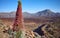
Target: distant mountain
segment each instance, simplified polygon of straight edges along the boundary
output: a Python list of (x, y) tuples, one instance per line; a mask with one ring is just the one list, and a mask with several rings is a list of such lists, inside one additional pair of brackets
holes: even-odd
[(42, 11), (40, 11), (35, 14), (39, 16), (44, 16), (48, 17), (56, 15), (55, 14), (55, 13), (48, 9)]
[(11, 13), (7, 12), (0, 12), (0, 18), (14, 18), (15, 16), (15, 12), (9, 12)]
[(31, 14), (27, 12), (23, 12), (23, 16), (24, 18), (28, 18), (35, 17), (34, 14)]
[[(0, 18), (15, 18), (16, 12), (9, 12), (11, 13), (5, 12), (7, 13), (3, 12), (0, 12)], [(23, 16), (24, 18), (28, 18), (35, 17), (35, 15), (33, 14), (31, 14), (27, 12), (23, 12)]]
[[(31, 14), (27, 12), (23, 12), (23, 13), (24, 18), (36, 18), (39, 17), (37, 18), (42, 17), (60, 17), (60, 13), (59, 12), (57, 13), (50, 11), (52, 10), (47, 9), (46, 10), (40, 11), (36, 13), (32, 14)], [(15, 18), (15, 16), (16, 12), (9, 12), (11, 13), (5, 12), (7, 13), (3, 12), (0, 12), (0, 18)]]

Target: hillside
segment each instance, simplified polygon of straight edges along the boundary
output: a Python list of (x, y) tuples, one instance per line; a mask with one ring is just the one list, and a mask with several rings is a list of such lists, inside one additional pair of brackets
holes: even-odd
[[(36, 18), (39, 17), (37, 18), (44, 17), (56, 17), (60, 16), (60, 13), (59, 12), (55, 13), (57, 12), (52, 12), (51, 10), (47, 9), (46, 10), (40, 11), (36, 13), (31, 14), (27, 12), (23, 12), (24, 19), (25, 18)], [(14, 18), (16, 13), (17, 12), (0, 12), (0, 18)]]
[[(24, 16), (24, 24), (27, 30), (28, 29), (34, 31), (35, 34), (38, 34), (38, 36), (42, 37), (43, 38), (44, 37), (44, 38), (59, 38), (60, 37), (60, 13), (56, 13), (51, 11), (51, 10), (47, 9), (42, 11), (39, 11), (40, 12), (34, 13), (34, 14), (30, 14), (30, 13), (26, 12), (23, 13), (23, 16)], [(8, 13), (8, 12), (3, 12), (4, 13), (0, 12), (0, 27), (1, 29), (0, 30), (3, 31), (4, 29), (3, 28), (8, 29), (6, 27), (10, 28), (9, 27), (12, 27), (13, 24), (14, 24), (14, 19), (15, 19), (15, 12), (10, 12)], [(6, 38), (9, 37), (8, 34), (2, 33), (2, 35), (0, 37), (2, 36), (3, 34), (7, 36)], [(2, 27), (2, 28), (1, 27)], [(59, 32), (58, 31), (59, 31)], [(42, 34), (41, 33), (42, 33)], [(37, 35), (36, 35), (37, 36)], [(44, 36), (45, 36), (45, 37)], [(38, 38), (38, 37), (37, 38)]]

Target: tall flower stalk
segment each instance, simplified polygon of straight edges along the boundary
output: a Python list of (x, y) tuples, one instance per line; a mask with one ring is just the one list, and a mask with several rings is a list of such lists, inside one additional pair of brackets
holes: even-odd
[[(13, 32), (15, 32), (15, 36), (16, 34), (15, 38), (24, 38), (25, 30), (25, 28), (23, 20), (22, 9), (21, 2), (22, 1), (18, 0), (18, 7), (17, 8), (15, 21), (13, 27)], [(14, 34), (13, 33), (13, 35), (14, 35)], [(14, 38), (14, 37), (13, 36), (13, 38)]]

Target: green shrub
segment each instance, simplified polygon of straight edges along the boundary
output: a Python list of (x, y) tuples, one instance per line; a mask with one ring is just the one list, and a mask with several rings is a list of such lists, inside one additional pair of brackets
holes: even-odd
[(17, 33), (15, 34), (15, 38), (25, 38), (25, 32), (21, 30), (18, 31), (14, 33)]

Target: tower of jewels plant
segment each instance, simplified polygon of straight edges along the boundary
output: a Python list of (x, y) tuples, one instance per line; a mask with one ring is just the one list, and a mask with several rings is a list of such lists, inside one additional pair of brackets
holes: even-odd
[(16, 35), (12, 37), (15, 38), (26, 38), (24, 37), (25, 33), (25, 28), (24, 24), (23, 20), (24, 22), (22, 12), (22, 7), (21, 0), (18, 0), (18, 5), (16, 13), (15, 21), (13, 25), (13, 32), (17, 33), (15, 34)]

